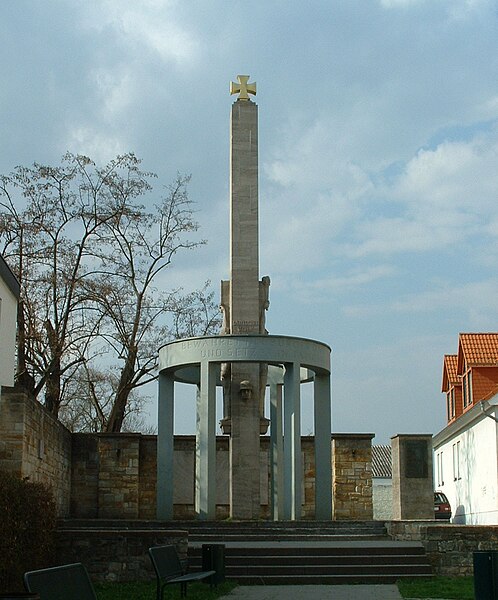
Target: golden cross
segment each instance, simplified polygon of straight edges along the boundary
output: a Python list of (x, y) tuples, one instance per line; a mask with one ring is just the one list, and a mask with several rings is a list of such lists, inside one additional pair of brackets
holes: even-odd
[(248, 84), (249, 76), (245, 75), (238, 75), (237, 77), (239, 84), (231, 82), (230, 87), (230, 95), (234, 94), (239, 93), (238, 100), (249, 100), (249, 94), (256, 95), (256, 83)]

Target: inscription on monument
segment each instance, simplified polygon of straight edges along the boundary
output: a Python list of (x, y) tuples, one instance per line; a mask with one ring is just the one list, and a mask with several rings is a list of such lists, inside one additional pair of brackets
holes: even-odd
[(409, 440), (405, 442), (405, 454), (404, 458), (406, 478), (428, 478), (428, 453), (427, 442), (423, 440)]
[(233, 333), (237, 333), (242, 334), (246, 333), (251, 334), (259, 328), (259, 322), (251, 320), (235, 320), (233, 323), (233, 329), (234, 329)]

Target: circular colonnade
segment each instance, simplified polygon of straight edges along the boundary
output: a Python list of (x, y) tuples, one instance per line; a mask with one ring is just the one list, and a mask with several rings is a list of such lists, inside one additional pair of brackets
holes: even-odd
[(174, 382), (188, 383), (197, 386), (196, 481), (195, 505), (199, 518), (214, 519), (216, 507), (215, 471), (216, 463), (216, 387), (222, 385), (220, 375), (222, 363), (268, 363), (268, 385), (270, 389), (271, 507), (273, 520), (295, 520), (301, 517), (302, 479), (300, 413), (301, 409), (300, 384), (313, 380), (315, 447), (315, 519), (330, 520), (332, 508), (331, 455), (330, 349), (326, 344), (308, 339), (285, 336), (261, 335), (225, 335), (183, 339), (166, 344), (159, 351), (158, 444), (157, 451), (157, 518), (162, 519), (173, 519), (173, 433), (175, 394)]

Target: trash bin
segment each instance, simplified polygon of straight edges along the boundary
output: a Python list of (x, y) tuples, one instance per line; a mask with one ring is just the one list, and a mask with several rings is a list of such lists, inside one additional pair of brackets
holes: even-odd
[(498, 597), (498, 551), (479, 551), (473, 553), (474, 581), (474, 586), (475, 600), (496, 600)]
[(225, 545), (221, 544), (202, 544), (202, 571), (213, 570), (217, 572), (207, 580), (205, 580), (211, 584), (217, 584), (225, 581)]

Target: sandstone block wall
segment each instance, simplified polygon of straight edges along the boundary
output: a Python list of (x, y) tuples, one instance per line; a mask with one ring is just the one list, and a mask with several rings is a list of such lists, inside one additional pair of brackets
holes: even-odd
[[(72, 443), (71, 516), (78, 518), (156, 519), (156, 454), (157, 444), (156, 435), (124, 434), (74, 434)], [(174, 519), (196, 519), (194, 502), (195, 436), (175, 436), (174, 447), (174, 467), (175, 477), (174, 500)], [(229, 440), (227, 436), (218, 436), (216, 441), (217, 455), (217, 498), (216, 519), (224, 519), (229, 516), (228, 481)], [(301, 438), (304, 470), (303, 518), (314, 518), (315, 492), (314, 438), (310, 436)], [(267, 520), (270, 516), (269, 438), (262, 436), (260, 458), (260, 495), (261, 499), (260, 518)]]
[(52, 488), (59, 516), (67, 516), (70, 511), (71, 449), (71, 433), (38, 402), (21, 390), (14, 388), (3, 388), (0, 398), (0, 469), (30, 480), (47, 484)]
[(301, 437), (301, 448), (303, 460), (303, 466), (304, 470), (303, 477), (303, 488), (304, 488), (302, 496), (303, 500), (302, 505), (302, 510), (301, 514), (303, 519), (313, 519), (315, 515), (315, 465), (314, 442), (314, 438), (311, 436)]
[(394, 540), (409, 541), (421, 541), (433, 568), (434, 574), (445, 576), (468, 576), (473, 575), (473, 553), (477, 551), (495, 551), (498, 546), (498, 525), (476, 526), (468, 526), (445, 524), (439, 524), (429, 521), (393, 521), (386, 523), (388, 533)]
[(369, 520), (373, 519), (372, 472), (371, 468), (372, 460), (371, 441), (375, 434), (332, 434), (332, 464), (333, 486), (333, 520)]
[[(5, 388), (0, 400), (0, 468), (37, 481), (43, 481), (53, 487), (60, 517), (124, 519), (156, 519), (156, 436), (136, 434), (72, 434), (46, 411), (44, 407), (23, 392)], [(334, 439), (334, 518), (347, 519), (372, 519), (371, 434), (335, 434)], [(175, 436), (174, 447), (175, 486), (174, 491), (174, 519), (196, 519), (194, 501), (195, 436)], [(302, 519), (314, 519), (315, 481), (314, 436), (304, 436), (301, 441), (302, 459), (304, 473), (302, 495)], [(227, 436), (218, 436), (216, 443), (217, 453), (217, 498), (216, 519), (224, 519), (229, 516), (228, 491), (228, 470), (229, 440)], [(270, 519), (271, 491), (269, 449), (269, 438), (263, 435), (260, 439), (260, 519)]]
[(57, 560), (59, 564), (82, 562), (87, 569), (93, 581), (108, 582), (151, 581), (155, 580), (155, 574), (148, 553), (148, 548), (153, 546), (170, 544), (175, 545), (181, 558), (186, 558), (188, 545), (188, 535), (186, 531), (162, 530), (142, 528), (136, 529), (108, 529), (95, 527), (78, 530), (72, 530), (60, 529), (57, 534)]

